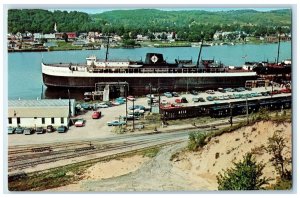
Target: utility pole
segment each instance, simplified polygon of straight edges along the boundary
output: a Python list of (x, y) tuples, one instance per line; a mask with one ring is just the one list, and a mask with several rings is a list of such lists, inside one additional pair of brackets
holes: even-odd
[[(125, 102), (126, 106), (125, 105), (126, 109), (126, 116), (125, 114), (126, 118), (126, 127), (127, 125), (128, 110), (128, 106), (127, 101), (128, 101), (127, 96), (128, 98), (129, 87), (127, 82), (125, 80), (125, 84), (127, 85), (124, 85), (124, 90), (126, 93), (125, 94), (126, 104)], [(126, 86), (127, 86), (127, 90), (126, 92), (125, 87)]]
[(158, 102), (159, 114), (161, 113), (160, 108), (160, 86), (158, 89), (158, 98), (159, 98)]
[[(70, 92), (68, 88), (68, 92), (69, 106), (69, 110), (68, 117), (70, 120), (71, 114), (71, 105), (70, 96)], [(67, 125), (69, 130), (69, 123)]]
[(272, 90), (271, 95), (271, 99), (273, 95), (273, 81), (271, 81)]
[(247, 124), (249, 124), (249, 120), (248, 107), (248, 98), (246, 94), (246, 110), (247, 120)]
[(232, 103), (230, 103), (229, 107), (230, 105), (230, 120), (229, 121), (232, 127), (233, 123), (232, 110)]
[(134, 132), (134, 124), (135, 116), (135, 112), (134, 103), (135, 98), (133, 96), (134, 99), (132, 100), (133, 102), (133, 125), (132, 132)]
[(149, 83), (150, 95), (150, 111), (152, 114), (152, 87), (151, 83)]

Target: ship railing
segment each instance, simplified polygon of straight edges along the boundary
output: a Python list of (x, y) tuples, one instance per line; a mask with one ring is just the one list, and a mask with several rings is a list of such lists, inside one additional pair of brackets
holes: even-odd
[(89, 70), (89, 72), (96, 73), (175, 73), (173, 74), (180, 73), (217, 73), (236, 72), (248, 72), (250, 71), (240, 70), (229, 70), (225, 68), (93, 68), (93, 70)]

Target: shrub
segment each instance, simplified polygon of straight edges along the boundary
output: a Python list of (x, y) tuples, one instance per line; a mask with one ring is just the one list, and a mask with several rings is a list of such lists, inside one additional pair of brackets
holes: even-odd
[(217, 177), (218, 185), (218, 189), (221, 190), (255, 190), (264, 189), (263, 186), (269, 183), (270, 179), (262, 176), (263, 175), (262, 171), (266, 165), (261, 163), (257, 163), (255, 159), (252, 155), (251, 153), (247, 153), (244, 157), (243, 160), (237, 163), (234, 163), (234, 168), (228, 169), (224, 172), (224, 174), (219, 173)]

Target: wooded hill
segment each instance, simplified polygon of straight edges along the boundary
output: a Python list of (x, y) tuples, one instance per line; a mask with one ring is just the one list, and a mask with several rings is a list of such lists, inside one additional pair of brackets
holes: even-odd
[(131, 32), (130, 36), (138, 34), (146, 34), (164, 31), (173, 32), (177, 32), (179, 36), (186, 37), (192, 34), (197, 34), (201, 33), (209, 39), (217, 31), (244, 31), (247, 33), (255, 33), (256, 35), (271, 34), (276, 32), (278, 27), (283, 27), (282, 32), (290, 32), (292, 10), (288, 9), (276, 10), (267, 12), (263, 12), (252, 10), (222, 11), (213, 12), (192, 10), (184, 11), (165, 11), (154, 9), (117, 10), (104, 12), (99, 14), (90, 14), (74, 11), (69, 12), (65, 11), (51, 11), (36, 9), (12, 9), (8, 11), (8, 32), (23, 32), (27, 31), (48, 33), (53, 32), (54, 23), (56, 23), (59, 32), (78, 32), (99, 31), (105, 33), (116, 33), (120, 36)]

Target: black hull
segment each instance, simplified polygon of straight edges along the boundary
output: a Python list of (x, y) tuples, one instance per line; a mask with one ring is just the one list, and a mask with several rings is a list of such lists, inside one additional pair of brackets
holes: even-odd
[(225, 77), (154, 77), (148, 78), (112, 77), (93, 77), (89, 78), (85, 77), (69, 77), (51, 76), (43, 73), (43, 81), (46, 86), (50, 88), (77, 88), (93, 90), (95, 89), (95, 84), (101, 82), (125, 82), (129, 83), (129, 94), (137, 96), (140, 95), (144, 95), (149, 93), (149, 83), (151, 83), (153, 90), (160, 88), (160, 92), (167, 91), (176, 91), (180, 92), (194, 89), (197, 90), (216, 89), (220, 87), (244, 87), (246, 80), (254, 80), (258, 78), (255, 76)]

